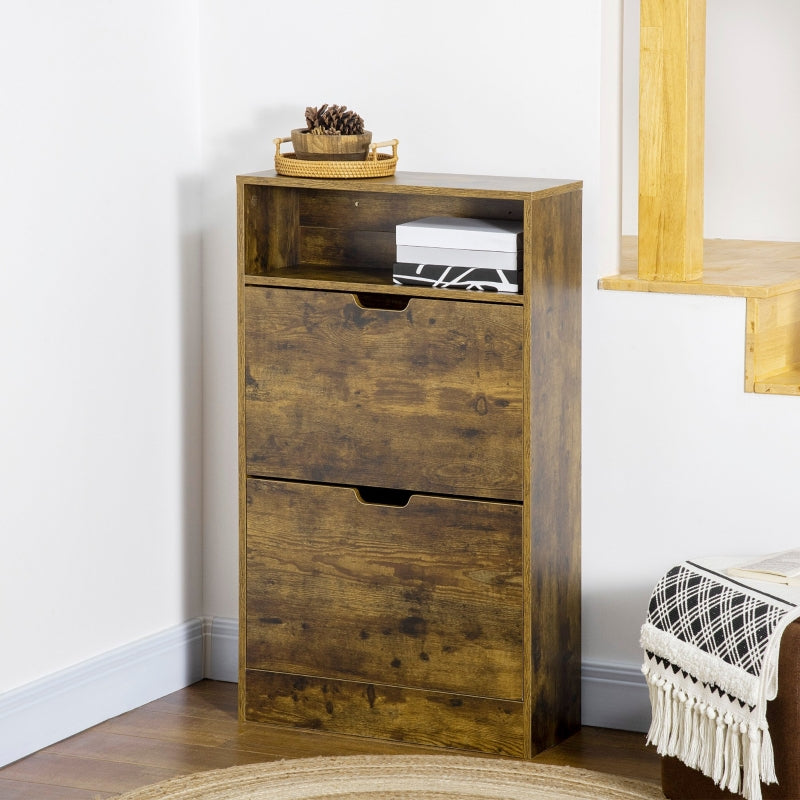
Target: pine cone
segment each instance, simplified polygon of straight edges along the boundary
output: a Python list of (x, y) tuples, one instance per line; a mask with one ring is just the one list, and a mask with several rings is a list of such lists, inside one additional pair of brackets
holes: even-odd
[(341, 115), (339, 128), (343, 134), (364, 134), (364, 120), (354, 111), (350, 110), (345, 112)]
[(327, 130), (338, 130), (338, 126), (340, 114), (340, 107), (336, 105), (326, 106), (319, 112), (319, 119), (320, 125)]
[(313, 132), (322, 133), (323, 131), (321, 125), (320, 114), (324, 114), (328, 104), (323, 104), (319, 109), (315, 107), (306, 107), (305, 116), (308, 131)]
[(318, 111), (316, 107), (307, 107), (305, 111), (306, 126), (308, 131), (312, 131), (317, 125), (318, 115)]
[(308, 132), (319, 135), (360, 134), (364, 133), (364, 121), (355, 111), (347, 110), (346, 106), (324, 104), (318, 108), (310, 106), (306, 108), (305, 117)]

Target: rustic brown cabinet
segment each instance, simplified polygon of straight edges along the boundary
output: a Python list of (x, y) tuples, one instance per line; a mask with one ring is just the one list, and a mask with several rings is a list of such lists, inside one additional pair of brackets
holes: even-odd
[[(577, 730), (580, 722), (580, 422), (581, 186), (580, 182), (400, 172), (391, 178), (331, 181), (282, 177), (270, 171), (238, 177), (240, 464), (240, 715), (242, 719), (528, 758)], [(519, 294), (483, 293), (392, 285), (395, 224), (431, 215), (524, 220), (522, 282)]]

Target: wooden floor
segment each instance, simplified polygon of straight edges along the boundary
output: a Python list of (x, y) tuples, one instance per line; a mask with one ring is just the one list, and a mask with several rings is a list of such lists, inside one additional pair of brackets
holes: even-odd
[[(0, 770), (0, 799), (5, 800), (101, 800), (148, 784), (197, 771), (283, 758), (338, 754), (440, 752), (428, 748), (238, 722), (236, 712), (236, 684), (211, 681), (203, 681), (96, 726)], [(576, 766), (657, 783), (660, 778), (659, 760), (652, 747), (645, 748), (643, 734), (587, 727), (561, 745), (537, 756), (538, 761)]]

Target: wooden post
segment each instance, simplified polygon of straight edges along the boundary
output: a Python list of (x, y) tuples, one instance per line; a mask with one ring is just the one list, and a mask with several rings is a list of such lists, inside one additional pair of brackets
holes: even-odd
[(639, 229), (638, 278), (651, 280), (682, 281), (701, 279), (703, 268), (703, 188), (706, 0), (641, 0), (639, 159)]

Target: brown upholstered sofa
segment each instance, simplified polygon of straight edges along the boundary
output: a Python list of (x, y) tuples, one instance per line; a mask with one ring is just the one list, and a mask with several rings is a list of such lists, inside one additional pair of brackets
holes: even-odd
[[(788, 626), (782, 637), (779, 660), (778, 693), (776, 698), (768, 704), (767, 716), (775, 753), (775, 766), (779, 784), (763, 785), (763, 800), (800, 800), (800, 620)], [(719, 800), (741, 797), (714, 785), (713, 781), (699, 772), (687, 767), (677, 759), (666, 757), (662, 759), (662, 788), (666, 797), (672, 800)]]

